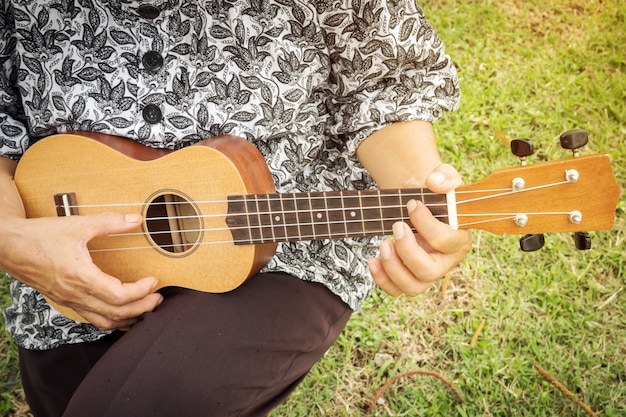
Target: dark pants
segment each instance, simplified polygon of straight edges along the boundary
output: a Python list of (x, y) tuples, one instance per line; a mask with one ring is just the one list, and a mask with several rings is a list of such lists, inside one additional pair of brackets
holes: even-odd
[(147, 314), (126, 333), (118, 332), (98, 342), (65, 346), (47, 351), (19, 350), (23, 384), (34, 417), (63, 416), (67, 417), (212, 416), (253, 416), (264, 415), (283, 401), (333, 343), (343, 329), (351, 314), (350, 308), (322, 285), (303, 281), (284, 274), (259, 274), (234, 291), (224, 294), (210, 294), (175, 288), (164, 290), (165, 300), (154, 312)]

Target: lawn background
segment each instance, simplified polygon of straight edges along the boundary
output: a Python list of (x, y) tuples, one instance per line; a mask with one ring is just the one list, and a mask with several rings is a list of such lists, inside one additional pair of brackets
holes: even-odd
[[(591, 415), (547, 381), (534, 366), (541, 366), (598, 416), (626, 416), (626, 283), (625, 276), (626, 200), (622, 195), (613, 231), (592, 233), (593, 245), (591, 251), (576, 251), (568, 234), (546, 234), (546, 246), (538, 252), (526, 253), (519, 251), (517, 237), (474, 232), (474, 250), (452, 275), (445, 290), (441, 281), (425, 295), (415, 298), (392, 298), (375, 291), (360, 314), (356, 314), (339, 340), (287, 402), (271, 416), (582, 416)], [(573, 0), (491, 1), (435, 0), (421, 3), (458, 67), (462, 86), (462, 103), (459, 111), (447, 115), (435, 126), (445, 160), (455, 165), (469, 184), (495, 170), (518, 164), (505, 143), (512, 138), (531, 138), (538, 152), (530, 162), (570, 157), (557, 143), (560, 132), (580, 127), (589, 131), (590, 143), (582, 153), (609, 153), (621, 188), (626, 187), (626, 4), (620, 0), (594, 1)], [(28, 416), (20, 395), (15, 350), (6, 335), (0, 338), (0, 416)], [(464, 399), (461, 403), (450, 387), (431, 375), (401, 376), (416, 369), (435, 372), (446, 378)], [(366, 412), (379, 386), (398, 376), (378, 402), (373, 413)], [(6, 284), (2, 281), (0, 292), (7, 294)]]

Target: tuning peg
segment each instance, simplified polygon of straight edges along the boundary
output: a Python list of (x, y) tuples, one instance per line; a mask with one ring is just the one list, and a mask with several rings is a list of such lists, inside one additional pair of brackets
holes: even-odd
[(588, 135), (586, 131), (581, 129), (574, 129), (576, 130), (571, 130), (564, 133), (559, 137), (562, 148), (572, 150), (574, 158), (579, 156), (579, 149), (586, 145), (588, 142)]
[[(513, 139), (511, 142), (511, 152), (520, 159), (520, 164), (524, 167), (526, 164), (526, 157), (527, 157), (535, 153), (535, 149), (533, 143), (530, 139)], [(545, 243), (545, 240), (542, 234), (536, 234), (534, 235), (526, 235), (521, 238), (519, 244), (521, 249), (525, 252), (532, 252), (541, 249)]]
[[(529, 139), (515, 139), (510, 142), (511, 151), (514, 155), (520, 158), (520, 164), (523, 166), (527, 165), (526, 158), (534, 153), (534, 147), (532, 141)], [(520, 249), (525, 252), (530, 252), (538, 250), (544, 246), (545, 242), (543, 234), (528, 234), (520, 238)]]
[(520, 247), (522, 251), (527, 252), (532, 252), (541, 249), (545, 243), (545, 239), (543, 234), (528, 234), (520, 238)]
[(573, 236), (576, 248), (580, 250), (589, 250), (591, 247), (591, 238), (588, 232), (575, 232)]
[[(588, 135), (586, 131), (581, 129), (575, 129), (563, 133), (559, 138), (562, 148), (571, 150), (574, 158), (579, 156), (579, 149), (586, 145), (588, 142)], [(588, 232), (575, 232), (573, 236), (576, 248), (580, 250), (589, 250), (591, 247), (591, 238)]]
[(524, 166), (526, 165), (526, 157), (532, 155), (534, 152), (534, 147), (532, 141), (529, 139), (513, 139), (510, 143), (511, 152), (516, 156), (520, 158), (521, 165)]

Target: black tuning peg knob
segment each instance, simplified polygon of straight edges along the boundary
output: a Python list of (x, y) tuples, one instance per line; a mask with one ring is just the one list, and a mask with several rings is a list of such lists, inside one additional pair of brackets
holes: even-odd
[(562, 148), (572, 150), (574, 157), (580, 156), (578, 150), (588, 143), (588, 135), (586, 131), (581, 129), (574, 129), (576, 130), (571, 130), (564, 133), (559, 137)]
[(574, 239), (575, 245), (578, 250), (589, 250), (591, 247), (591, 238), (588, 232), (575, 232), (573, 238), (574, 236)]
[(534, 152), (534, 147), (532, 141), (529, 139), (515, 139), (510, 142), (510, 147), (511, 151), (515, 156), (519, 157), (522, 165), (526, 165), (526, 157), (532, 155)]
[(519, 240), (521, 250), (525, 252), (532, 252), (541, 249), (545, 243), (545, 239), (543, 234), (527, 234), (520, 238), (520, 242)]

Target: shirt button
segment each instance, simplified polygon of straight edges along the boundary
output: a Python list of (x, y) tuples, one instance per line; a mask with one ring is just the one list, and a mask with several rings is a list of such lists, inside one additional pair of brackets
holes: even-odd
[(153, 104), (148, 104), (143, 108), (142, 113), (143, 119), (149, 124), (154, 124), (159, 123), (162, 119), (163, 115), (160, 109), (157, 105)]
[(164, 60), (162, 56), (158, 52), (154, 51), (150, 51), (143, 55), (142, 60), (145, 69), (149, 71), (154, 72), (158, 71), (164, 64)]
[(160, 13), (157, 7), (147, 4), (141, 4), (137, 9), (138, 14), (142, 17), (146, 19), (154, 19), (159, 16)]

